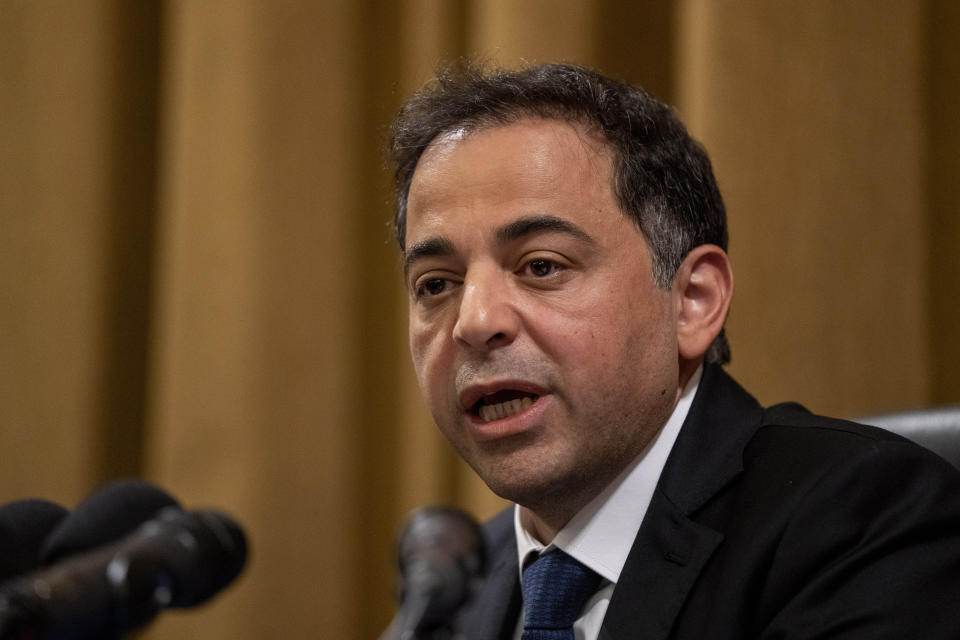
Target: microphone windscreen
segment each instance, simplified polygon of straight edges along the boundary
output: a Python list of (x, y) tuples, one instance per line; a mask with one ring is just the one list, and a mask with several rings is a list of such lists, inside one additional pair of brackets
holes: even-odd
[[(192, 607), (207, 601), (231, 582), (240, 574), (246, 562), (248, 550), (245, 534), (237, 522), (220, 511), (208, 509), (178, 514), (162, 513), (160, 518), (152, 524), (155, 532), (167, 531), (167, 537), (176, 537), (179, 543), (189, 538), (189, 553), (169, 554), (170, 561), (166, 567), (176, 587), (169, 607)], [(182, 565), (173, 559), (183, 559)]]
[(32, 571), (40, 565), (41, 548), (48, 536), (67, 515), (67, 509), (50, 501), (35, 499), (24, 499), (0, 506), (0, 581), (5, 581), (18, 575)]
[(41, 565), (50, 565), (70, 555), (94, 549), (123, 538), (161, 510), (169, 507), (180, 508), (179, 503), (167, 493), (147, 483), (137, 480), (126, 480), (109, 484), (95, 492), (77, 506), (55, 529), (48, 537), (40, 553)]
[(401, 600), (401, 635), (445, 627), (470, 597), (477, 581), (484, 574), (486, 565), (486, 548), (482, 529), (471, 515), (457, 508), (442, 506), (430, 506), (415, 511), (408, 519), (398, 537), (397, 546), (397, 559), (402, 579)]

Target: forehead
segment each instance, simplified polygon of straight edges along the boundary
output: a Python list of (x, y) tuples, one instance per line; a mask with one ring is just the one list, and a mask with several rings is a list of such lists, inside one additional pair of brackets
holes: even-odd
[[(613, 205), (611, 153), (608, 146), (581, 125), (551, 119), (525, 119), (514, 123), (483, 128), (468, 132), (460, 130), (440, 136), (424, 151), (412, 178), (407, 205), (407, 240), (424, 224), (430, 226), (440, 216), (449, 223), (450, 214), (482, 207), (488, 217), (533, 212), (519, 210), (542, 208), (576, 209), (592, 203), (595, 211)], [(538, 213), (557, 213), (551, 210)]]

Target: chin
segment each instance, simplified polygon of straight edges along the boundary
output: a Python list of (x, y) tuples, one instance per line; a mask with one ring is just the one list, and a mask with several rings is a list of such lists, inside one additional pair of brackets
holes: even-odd
[(577, 494), (582, 484), (570, 478), (568, 474), (549, 472), (548, 468), (535, 462), (529, 462), (518, 467), (511, 465), (498, 465), (494, 468), (479, 469), (474, 467), (478, 474), (492, 492), (502, 498), (526, 507), (534, 511), (538, 511), (546, 506), (555, 507), (556, 501), (567, 502)]
[(546, 493), (546, 488), (541, 479), (529, 479), (513, 477), (503, 477), (489, 474), (481, 477), (490, 490), (501, 498), (526, 506), (539, 502), (539, 497)]
[(500, 497), (536, 511), (541, 505), (552, 505), (558, 502), (567, 502), (582, 494), (591, 481), (590, 466), (579, 460), (577, 451), (571, 451), (569, 447), (556, 447), (542, 442), (538, 434), (531, 432), (501, 440), (479, 444), (461, 442), (455, 447), (491, 491)]
[(493, 493), (510, 501), (519, 502), (518, 497), (536, 491), (545, 484), (541, 467), (523, 456), (463, 456), (474, 471)]

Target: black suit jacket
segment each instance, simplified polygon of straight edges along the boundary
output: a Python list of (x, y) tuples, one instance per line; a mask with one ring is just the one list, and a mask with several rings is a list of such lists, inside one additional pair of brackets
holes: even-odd
[[(960, 638), (960, 473), (939, 457), (900, 437), (879, 429), (812, 415), (796, 403), (763, 408), (718, 366), (706, 366), (698, 393), (672, 451), (611, 600), (600, 633), (600, 640), (882, 638)], [(458, 630), (469, 640), (511, 638), (521, 606), (512, 513), (509, 509), (485, 525), (491, 555), (488, 576), (458, 621)]]

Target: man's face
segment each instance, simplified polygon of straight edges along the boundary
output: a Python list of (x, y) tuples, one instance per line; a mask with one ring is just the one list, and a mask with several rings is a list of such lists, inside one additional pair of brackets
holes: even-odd
[(555, 120), (529, 119), (513, 124), (437, 138), (420, 158), (409, 193), (406, 235), (406, 278), (409, 294), (410, 346), (420, 386), (437, 425), (495, 493), (533, 509), (556, 508), (557, 501), (572, 501), (577, 509), (609, 483), (644, 447), (669, 416), (679, 395), (675, 293), (654, 286), (649, 249), (636, 225), (621, 212), (611, 188), (611, 153), (581, 128)]

